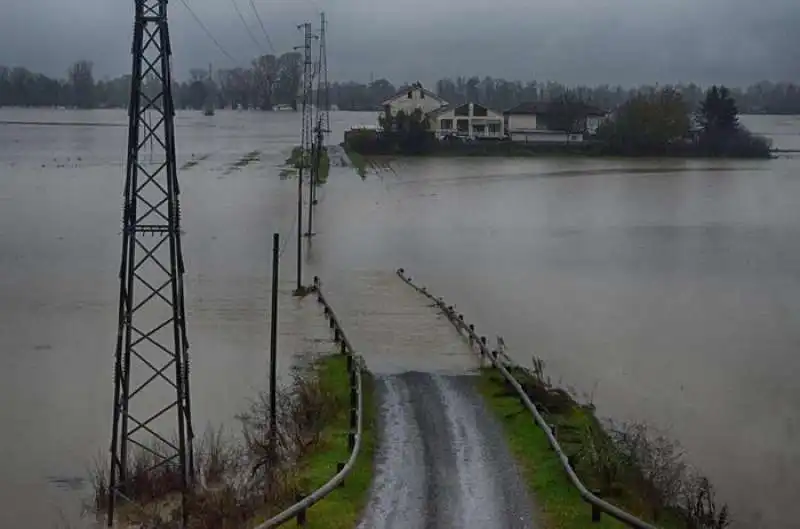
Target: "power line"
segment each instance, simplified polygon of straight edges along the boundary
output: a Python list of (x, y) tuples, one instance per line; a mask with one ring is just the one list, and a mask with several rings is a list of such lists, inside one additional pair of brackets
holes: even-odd
[(277, 54), (275, 49), (263, 22), (253, 0), (250, 0), (250, 4), (252, 8), (261, 27), (268, 45), (273, 54)]
[(245, 28), (247, 33), (258, 49), (263, 52), (262, 44), (257, 40), (247, 24), (235, 0), (231, 0), (231, 4), (232, 3), (239, 17)]
[(181, 0), (182, 3), (186, 8), (201, 28), (223, 54), (224, 55), (235, 64), (239, 63), (214, 37), (205, 25), (195, 13), (187, 3), (186, 0)]
[(287, 232), (287, 234), (284, 238), (282, 247), (279, 252), (279, 259), (281, 259), (287, 248), (289, 242), (291, 238), (291, 234), (294, 230), (298, 219), (297, 212), (295, 212), (293, 220), (290, 227)]

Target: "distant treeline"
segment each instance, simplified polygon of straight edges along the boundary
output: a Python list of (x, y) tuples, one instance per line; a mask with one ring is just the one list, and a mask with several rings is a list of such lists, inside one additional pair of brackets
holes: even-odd
[[(679, 90), (688, 106), (695, 107), (705, 98), (706, 88), (696, 84), (677, 85), (643, 86), (628, 88), (607, 85), (593, 86), (570, 86), (555, 82), (513, 81), (489, 77), (459, 77), (455, 79), (442, 79), (436, 82), (435, 86), (427, 87), (452, 104), (476, 102), (497, 110), (506, 110), (523, 102), (536, 101), (554, 101), (568, 93), (583, 101), (608, 110), (613, 109), (637, 95), (652, 95), (665, 88)], [(744, 89), (732, 88), (731, 93), (741, 113), (772, 114), (800, 114), (800, 85), (785, 82), (777, 83), (762, 81)], [(404, 86), (396, 86), (384, 79), (379, 79), (367, 85), (350, 82), (332, 84), (330, 88), (330, 102), (345, 110), (380, 110), (380, 103)]]
[[(267, 55), (257, 58), (249, 68), (221, 69), (211, 73), (205, 69), (191, 69), (188, 81), (173, 81), (173, 96), (177, 108), (202, 108), (210, 99), (219, 108), (241, 107), (268, 110), (279, 104), (296, 106), (302, 80), (300, 53), (290, 52), (279, 56)], [(555, 82), (519, 81), (474, 76), (440, 80), (429, 88), (451, 103), (477, 102), (498, 110), (504, 110), (526, 101), (556, 100), (567, 92), (586, 102), (605, 109), (615, 108), (638, 94), (651, 95), (664, 87), (679, 90), (688, 105), (695, 106), (702, 101), (706, 89), (696, 84), (626, 88), (619, 86), (569, 86)], [(0, 66), (0, 106), (62, 106), (84, 108), (125, 107), (128, 103), (130, 76), (122, 76), (114, 79), (94, 80), (91, 61), (78, 61), (69, 69), (65, 78), (56, 79), (19, 67), (11, 68)], [(775, 83), (763, 81), (745, 88), (732, 88), (731, 93), (741, 113), (786, 114), (800, 114), (800, 86), (786, 82)], [(352, 82), (332, 82), (329, 88), (329, 103), (343, 110), (380, 110), (381, 102), (403, 88), (383, 78), (367, 84)]]
[[(211, 72), (206, 69), (191, 69), (188, 81), (173, 80), (173, 97), (176, 108), (183, 109), (191, 108), (200, 109), (211, 100), (217, 108), (232, 108), (238, 106), (268, 110), (279, 104), (295, 105), (302, 80), (301, 57), (299, 53), (291, 52), (279, 56), (267, 55), (254, 60), (250, 68), (221, 69)], [(77, 61), (68, 71), (65, 79), (56, 79), (19, 67), (10, 68), (0, 65), (0, 106), (43, 107), (62, 106), (80, 108), (104, 108), (127, 107), (129, 99), (130, 76), (126, 75), (111, 79), (95, 80), (92, 63), (88, 61)], [(144, 91), (151, 91), (157, 88), (156, 79), (151, 77), (145, 84)]]

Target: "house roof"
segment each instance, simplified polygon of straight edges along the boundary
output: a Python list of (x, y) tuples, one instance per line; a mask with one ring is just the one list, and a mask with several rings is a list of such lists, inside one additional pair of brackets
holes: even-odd
[[(551, 102), (523, 102), (514, 107), (503, 112), (504, 115), (532, 115), (536, 114), (540, 115), (549, 114), (553, 105)], [(579, 106), (585, 116), (603, 116), (608, 115), (606, 111), (588, 104), (581, 102), (574, 103)]]
[(448, 104), (432, 111), (428, 112), (427, 116), (431, 117), (435, 117), (442, 114), (455, 109), (458, 106)]
[(406, 97), (408, 92), (411, 90), (420, 89), (424, 93), (426, 97), (430, 97), (437, 100), (444, 104), (448, 102), (433, 92), (429, 90), (424, 88), (420, 83), (415, 83), (411, 85), (403, 88), (399, 90), (392, 96), (382, 102), (381, 104), (384, 105), (388, 104), (402, 97)]
[[(426, 114), (431, 117), (435, 117), (445, 113), (451, 111), (461, 108), (470, 104), (471, 103), (466, 103), (458, 105), (447, 105), (434, 110)], [(485, 106), (478, 103), (473, 103), (474, 106), (483, 108), (490, 112), (494, 114), (500, 114), (500, 113), (490, 108)]]

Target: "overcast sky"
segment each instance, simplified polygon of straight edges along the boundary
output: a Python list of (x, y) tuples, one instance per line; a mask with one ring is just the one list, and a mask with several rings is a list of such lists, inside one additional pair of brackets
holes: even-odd
[[(370, 75), (385, 77), (398, 84), (419, 79), (428, 84), (443, 76), (474, 75), (594, 84), (624, 84), (694, 81), (703, 84), (717, 82), (741, 86), (761, 79), (800, 81), (800, 0), (253, 0), (279, 53), (303, 42), (296, 25), (308, 20), (318, 25), (318, 11), (324, 10), (329, 20), (329, 68), (331, 80), (369, 81)], [(115, 76), (130, 71), (130, 48), (134, 0), (4, 0), (0, 23), (0, 64), (25, 66), (52, 75), (62, 76), (70, 63), (85, 57), (96, 64), (96, 76)], [(186, 0), (224, 48), (244, 66), (256, 55), (269, 50), (249, 0)], [(191, 67), (229, 67), (235, 65), (215, 47), (180, 0), (169, 1), (175, 75), (183, 79)], [(231, 2), (236, 2), (251, 30), (260, 41), (259, 47), (250, 39)]]

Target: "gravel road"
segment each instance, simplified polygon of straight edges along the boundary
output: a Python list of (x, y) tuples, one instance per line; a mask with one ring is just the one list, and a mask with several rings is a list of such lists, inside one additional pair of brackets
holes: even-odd
[(412, 372), (380, 377), (376, 381), (381, 406), (379, 445), (376, 464), (376, 474), (370, 499), (359, 529), (532, 529), (536, 527), (533, 502), (526, 490), (503, 437), (501, 426), (485, 407), (469, 376), (447, 376), (425, 373)]

